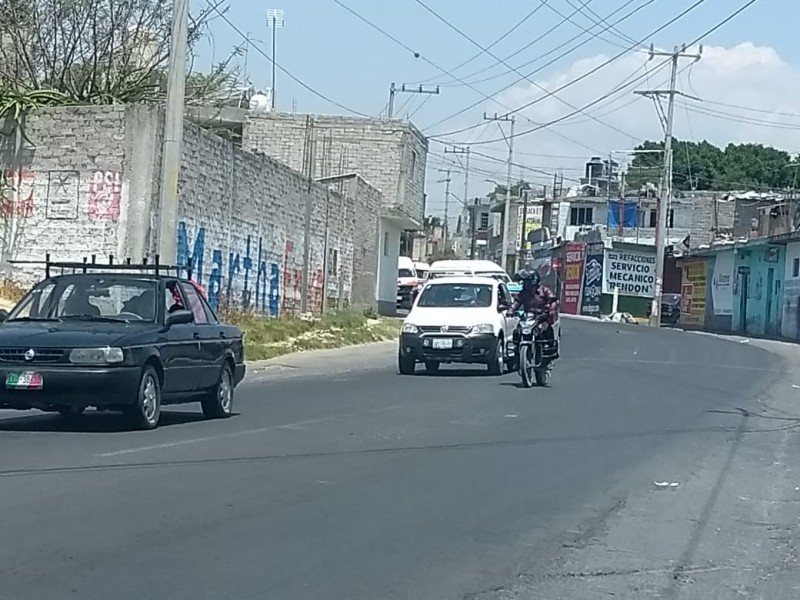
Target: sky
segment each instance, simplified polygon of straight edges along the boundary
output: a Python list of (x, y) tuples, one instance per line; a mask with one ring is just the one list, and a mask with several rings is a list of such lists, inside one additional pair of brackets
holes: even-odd
[[(800, 22), (800, 0), (758, 0), (715, 32), (705, 35), (750, 0), (433, 0), (277, 0), (274, 6), (250, 0), (231, 0), (226, 14), (210, 23), (210, 37), (196, 48), (195, 68), (201, 70), (229, 55), (248, 33), (253, 41), (246, 59), (246, 74), (256, 88), (271, 87), (271, 31), (267, 26), (266, 9), (283, 9), (285, 25), (276, 31), (276, 109), (331, 114), (385, 115), (390, 82), (440, 91), (436, 94), (397, 94), (395, 116), (408, 117), (430, 140), (427, 181), (429, 213), (440, 214), (444, 205), (444, 169), (451, 168), (454, 200), (484, 195), (506, 178), (509, 122), (484, 121), (484, 114), (515, 115), (513, 178), (551, 186), (554, 172), (563, 172), (565, 186), (576, 181), (590, 156), (610, 156), (624, 165), (631, 155), (625, 153), (645, 139), (664, 139), (655, 103), (633, 91), (667, 88), (670, 73), (663, 57), (648, 58), (651, 42), (658, 52), (687, 43), (687, 54), (699, 53), (698, 38), (703, 45), (701, 60), (681, 59), (677, 88), (689, 96), (676, 100), (674, 132), (678, 139), (707, 140), (717, 145), (745, 142), (765, 143), (795, 153), (800, 152), (800, 45), (796, 41), (796, 23)], [(463, 155), (443, 152), (469, 144), (471, 174), (465, 191)], [(205, 7), (207, 0), (191, 0), (193, 11)], [(246, 58), (239, 56), (235, 63), (244, 71)]]

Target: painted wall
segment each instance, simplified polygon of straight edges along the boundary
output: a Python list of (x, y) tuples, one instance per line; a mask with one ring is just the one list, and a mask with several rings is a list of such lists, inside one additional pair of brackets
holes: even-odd
[(785, 275), (784, 292), (782, 306), (782, 318), (781, 335), (787, 338), (800, 340), (800, 243), (791, 243), (786, 245)]
[[(186, 123), (178, 191), (177, 256), (161, 261), (192, 265), (193, 276), (207, 288), (210, 301), (216, 308), (227, 298), (233, 305), (275, 316), (300, 310), (305, 252), (308, 247), (308, 284), (307, 309), (318, 313), (323, 306), (376, 305), (376, 291), (364, 282), (378, 279), (377, 221), (382, 199), (380, 193), (361, 179), (343, 192), (307, 179), (274, 159), (248, 153), (190, 123)], [(1, 167), (12, 172), (13, 191), (6, 191), (0, 202), (0, 233), (5, 234), (4, 260), (43, 260), (47, 250), (54, 260), (78, 261), (94, 253), (102, 259), (109, 254), (138, 261), (145, 255), (153, 255), (158, 244), (158, 188), (163, 112), (155, 107), (131, 106), (126, 107), (75, 107), (40, 110), (30, 117), (26, 133), (30, 139), (19, 153), (6, 146), (0, 147)], [(41, 266), (15, 265), (12, 275), (28, 282), (42, 275)]]
[[(783, 308), (783, 280), (785, 272), (785, 251), (783, 246), (771, 245), (763, 245), (737, 249), (735, 263), (735, 274), (733, 290), (733, 304), (732, 327), (734, 331), (756, 335), (776, 335), (780, 333)], [(742, 270), (748, 270), (749, 274), (745, 276)]]

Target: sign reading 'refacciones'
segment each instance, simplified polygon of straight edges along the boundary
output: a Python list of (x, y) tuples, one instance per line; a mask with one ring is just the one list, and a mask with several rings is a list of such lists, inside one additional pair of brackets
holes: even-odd
[(655, 268), (656, 260), (654, 254), (622, 250), (606, 250), (604, 265), (603, 293), (613, 293), (614, 289), (618, 287), (620, 295), (653, 298), (655, 291)]

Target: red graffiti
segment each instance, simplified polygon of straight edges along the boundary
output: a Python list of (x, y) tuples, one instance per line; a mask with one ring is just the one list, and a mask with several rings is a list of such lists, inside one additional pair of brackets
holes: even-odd
[(119, 219), (121, 207), (122, 180), (120, 172), (110, 171), (95, 171), (90, 179), (88, 202), (88, 213), (90, 220), (107, 220), (115, 222)]
[[(282, 303), (281, 309), (283, 314), (298, 313), (302, 309), (303, 299), (303, 273), (302, 269), (294, 267), (292, 258), (294, 247), (292, 241), (287, 241), (285, 245), (282, 280), (283, 284)], [(313, 313), (320, 313), (322, 309), (324, 288), (324, 272), (319, 269), (309, 273), (308, 283), (307, 310)]]
[(30, 217), (33, 212), (34, 204), (35, 172), (19, 171), (5, 171), (5, 184), (2, 190), (2, 197), (0, 200), (0, 214), (5, 217), (9, 216), (24, 217)]

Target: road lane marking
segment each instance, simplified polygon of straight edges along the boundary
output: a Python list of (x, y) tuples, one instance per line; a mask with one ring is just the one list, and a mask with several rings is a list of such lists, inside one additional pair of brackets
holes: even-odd
[(272, 426), (204, 437), (150, 445), (109, 452), (95, 455), (99, 459), (155, 450), (168, 449), (181, 446), (237, 437), (262, 433), (275, 430), (290, 429), (307, 425), (344, 419), (371, 414), (375, 414), (399, 409), (401, 406), (397, 405), (373, 410), (319, 418)]

